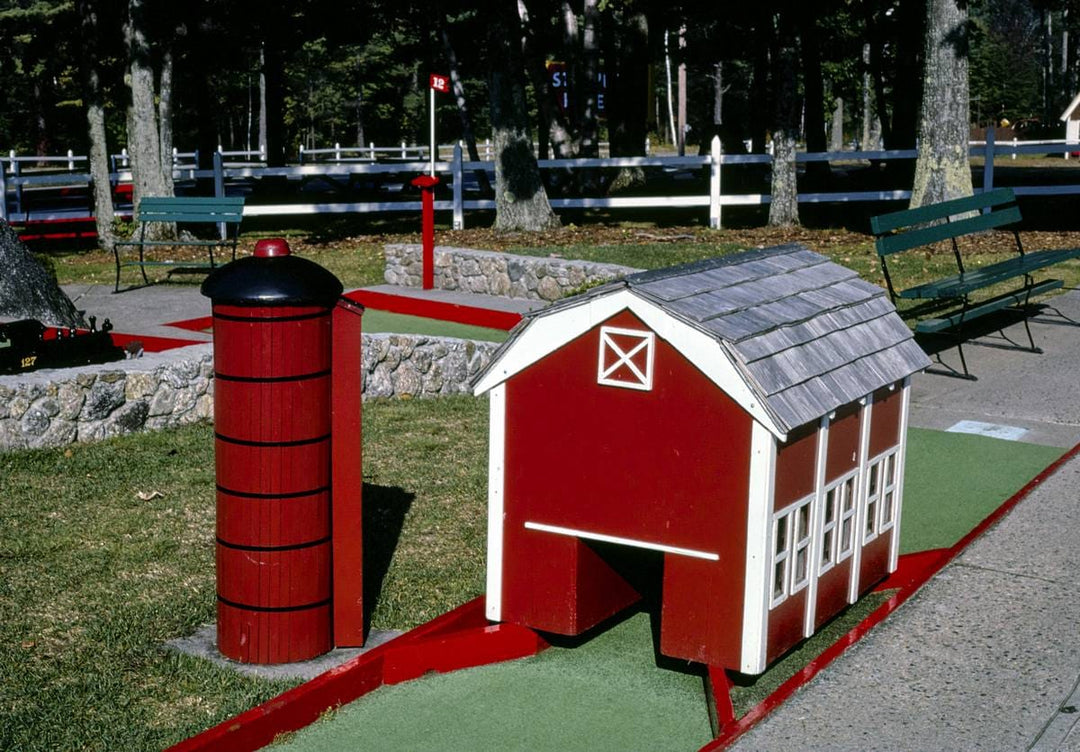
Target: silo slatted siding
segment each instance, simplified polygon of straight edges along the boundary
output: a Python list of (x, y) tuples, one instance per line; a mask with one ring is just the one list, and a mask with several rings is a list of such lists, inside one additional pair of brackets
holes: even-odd
[(331, 648), (330, 404), (331, 358), (331, 310), (322, 306), (259, 307), (218, 305), (214, 306), (216, 450), (218, 519), (217, 541), (219, 648), (224, 655), (244, 662), (273, 663), (304, 660)]

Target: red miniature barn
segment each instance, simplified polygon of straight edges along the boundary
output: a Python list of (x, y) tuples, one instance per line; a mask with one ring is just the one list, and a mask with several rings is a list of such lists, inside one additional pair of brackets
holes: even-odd
[(909, 377), (930, 363), (880, 288), (796, 244), (633, 275), (527, 316), (476, 382), (476, 393), (491, 393), (487, 597), (487, 618), (565, 635), (578, 635), (639, 599), (639, 594), (602, 550), (613, 544), (658, 552), (663, 559), (660, 651), (666, 655), (751, 674), (759, 672), (897, 567)]

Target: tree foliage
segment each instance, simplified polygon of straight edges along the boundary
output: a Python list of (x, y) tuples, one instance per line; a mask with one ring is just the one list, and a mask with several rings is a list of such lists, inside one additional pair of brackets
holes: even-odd
[[(560, 156), (593, 155), (597, 140), (610, 142), (613, 153), (626, 156), (644, 153), (645, 140), (666, 141), (666, 99), (664, 37), (685, 27), (685, 47), (671, 46), (671, 64), (687, 66), (688, 141), (706, 152), (712, 135), (721, 135), (725, 151), (763, 151), (776, 130), (777, 97), (792, 98), (798, 123), (782, 130), (802, 147), (820, 145), (838, 97), (844, 101), (842, 130), (845, 142), (862, 137), (864, 120), (878, 119), (886, 148), (914, 146), (924, 64), (925, 0), (834, 0), (800, 5), (778, 0), (744, 4), (708, 3), (698, 0), (500, 0), (492, 7), (455, 0), (307, 0), (270, 4), (249, 0), (139, 0), (146, 10), (148, 49), (159, 105), (164, 72), (172, 70), (172, 108), (157, 115), (180, 151), (198, 150), (205, 167), (214, 148), (258, 149), (266, 140), (272, 163), (295, 159), (299, 147), (427, 142), (427, 77), (430, 72), (449, 73), (451, 52), (461, 95), (437, 98), (438, 131), (444, 144), (472, 132), (480, 139), (493, 137), (489, 90), (492, 70), (505, 71), (506, 59), (493, 49), (488, 32), (495, 7), (516, 9), (523, 25), (521, 64), (526, 75), (524, 127), (533, 143)], [(79, 71), (87, 43), (74, 0), (0, 0), (0, 149), (24, 153), (88, 153), (86, 78)], [(973, 121), (1038, 119), (1056, 127), (1058, 114), (1076, 93), (1080, 37), (1080, 0), (970, 0), (969, 55)], [(131, 76), (124, 29), (129, 22), (129, 0), (94, 0), (98, 21), (95, 55), (106, 138), (111, 153), (132, 145), (127, 122)], [(571, 85), (566, 108), (559, 107), (548, 64), (561, 62)], [(794, 16), (792, 43), (778, 39), (779, 17)], [(790, 65), (776, 66), (785, 51), (791, 51)], [(583, 187), (568, 183), (552, 186), (556, 191)]]

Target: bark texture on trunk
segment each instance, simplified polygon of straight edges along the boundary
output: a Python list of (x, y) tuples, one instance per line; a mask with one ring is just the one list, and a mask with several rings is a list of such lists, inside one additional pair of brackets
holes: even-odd
[(82, 44), (82, 73), (85, 89), (89, 147), (89, 163), (92, 180), (95, 222), (99, 247), (111, 253), (115, 240), (113, 230), (114, 210), (110, 177), (104, 107), (100, 79), (98, 9), (95, 0), (78, 0), (77, 11), (81, 20)]
[(174, 56), (171, 47), (164, 52), (162, 60), (159, 88), (158, 115), (159, 119), (160, 161), (162, 176), (162, 183), (167, 195), (174, 195), (174, 189), (172, 157), (174, 140), (173, 135), (172, 113), (173, 109), (173, 88)]
[(507, 4), (491, 12), (492, 20), (489, 28), (490, 50), (494, 52), (489, 86), (490, 114), (495, 154), (496, 231), (538, 231), (558, 227), (560, 223), (550, 206), (533, 151), (528, 132), (524, 86), (521, 80), (520, 25), (514, 7)]
[(915, 207), (969, 195), (973, 193), (968, 152), (969, 127), (967, 4), (960, 0), (928, 0), (927, 12), (925, 70), (919, 126), (919, 155), (917, 159), (910, 206)]
[(170, 195), (163, 180), (160, 138), (158, 126), (158, 115), (155, 99), (155, 79), (149, 40), (146, 35), (147, 16), (143, 0), (129, 0), (128, 34), (131, 99), (128, 122), (128, 150), (131, 157), (134, 199), (137, 206), (143, 196), (161, 196)]
[(773, 73), (775, 105), (774, 114), (771, 196), (768, 224), (772, 226), (794, 226), (800, 224), (797, 197), (797, 177), (795, 157), (798, 125), (798, 113), (795, 36), (790, 18), (785, 13), (779, 18), (778, 47), (774, 62)]
[[(647, 133), (649, 78), (649, 32), (647, 16), (644, 12), (631, 11), (615, 23), (612, 35), (614, 49), (604, 58), (614, 61), (615, 69), (608, 68), (608, 90), (610, 94), (607, 103), (610, 151), (612, 157), (644, 156)], [(645, 171), (639, 167), (625, 167), (620, 169), (608, 188), (609, 193), (645, 184)]]

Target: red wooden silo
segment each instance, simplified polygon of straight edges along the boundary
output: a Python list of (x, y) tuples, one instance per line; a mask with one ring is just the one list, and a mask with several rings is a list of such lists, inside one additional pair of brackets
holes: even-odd
[(202, 293), (212, 299), (214, 328), (217, 539), (218, 648), (224, 656), (241, 662), (282, 663), (308, 659), (332, 649), (331, 440), (332, 314), (343, 289), (337, 277), (316, 264), (291, 255), (284, 239), (260, 240), (252, 257), (238, 260), (215, 271), (203, 282)]

